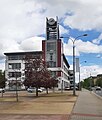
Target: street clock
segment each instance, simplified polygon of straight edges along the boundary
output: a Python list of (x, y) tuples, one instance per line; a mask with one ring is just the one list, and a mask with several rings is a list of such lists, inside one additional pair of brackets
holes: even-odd
[(55, 20), (52, 18), (51, 17), (48, 21), (49, 25), (54, 25), (55, 24)]

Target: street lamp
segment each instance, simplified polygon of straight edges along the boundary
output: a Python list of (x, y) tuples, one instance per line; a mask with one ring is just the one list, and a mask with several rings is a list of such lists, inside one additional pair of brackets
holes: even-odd
[[(78, 36), (74, 39), (72, 39), (70, 38), (72, 41), (73, 45), (73, 93), (74, 97), (76, 94), (75, 91), (76, 90), (75, 86), (76, 88), (75, 83), (75, 42), (77, 39), (77, 38), (85, 36), (87, 36), (87, 34), (83, 34), (83, 35)], [(68, 38), (70, 37), (60, 37), (63, 38)]]
[(16, 81), (16, 100), (18, 103), (18, 83), (17, 78), (19, 77), (18, 72), (19, 68), (18, 70), (13, 69)]
[(17, 82), (18, 84), (17, 79), (19, 77), (17, 73), (19, 72), (17, 71), (21, 69), (17, 69), (17, 70), (12, 68), (12, 65), (9, 65), (9, 69), (12, 69), (14, 73), (14, 75), (16, 82), (16, 100), (18, 103), (18, 91)]
[(15, 71), (15, 75), (16, 81), (16, 100), (18, 103), (18, 90), (17, 83), (17, 79), (18, 75), (17, 77), (17, 71)]

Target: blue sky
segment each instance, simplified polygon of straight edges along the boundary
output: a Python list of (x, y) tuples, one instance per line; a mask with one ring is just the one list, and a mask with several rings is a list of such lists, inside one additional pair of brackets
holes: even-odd
[[(75, 45), (76, 57), (80, 58), (81, 74), (81, 80), (87, 77), (91, 74), (92, 75), (102, 74), (102, 0), (96, 1), (98, 0), (50, 0), (52, 1), (46, 0), (2, 0), (4, 1), (0, 1), (0, 51), (0, 69), (4, 69), (5, 64), (4, 63), (5, 59), (4, 52), (28, 51), (32, 50), (37, 51), (42, 50), (42, 40), (47, 39), (45, 38), (46, 28), (46, 17), (50, 18), (52, 17), (56, 19), (57, 15), (59, 19), (60, 31), (60, 36), (70, 37), (68, 38), (70, 39), (61, 39), (63, 40), (64, 48), (64, 52), (70, 65), (70, 69), (72, 69), (72, 43), (71, 39), (75, 39), (76, 37), (87, 33), (88, 35), (89, 36), (79, 38), (75, 41)], [(78, 79), (77, 74), (79, 73), (76, 73), (76, 78)], [(88, 61), (85, 64), (84, 61)]]

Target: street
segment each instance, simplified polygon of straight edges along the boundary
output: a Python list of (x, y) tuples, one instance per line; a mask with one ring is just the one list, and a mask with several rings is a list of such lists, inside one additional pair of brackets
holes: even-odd
[(102, 89), (100, 90), (93, 90), (94, 93), (102, 97)]

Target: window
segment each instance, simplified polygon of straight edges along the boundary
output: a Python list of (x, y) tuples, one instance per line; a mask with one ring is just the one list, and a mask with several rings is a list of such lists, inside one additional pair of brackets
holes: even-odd
[(10, 55), (12, 56), (8, 56), (8, 60), (22, 60), (23, 59), (23, 55)]
[(9, 77), (21, 77), (21, 72), (9, 72)]
[(50, 53), (50, 60), (53, 60), (53, 53)]
[(55, 71), (51, 71), (51, 76), (55, 77), (56, 76), (56, 72)]
[(49, 63), (48, 61), (48, 66), (51, 67), (56, 67), (56, 62), (50, 61)]
[(56, 51), (56, 42), (48, 42), (47, 45), (47, 51), (52, 51), (50, 50)]
[(8, 68), (11, 69), (21, 69), (21, 63), (9, 63)]

